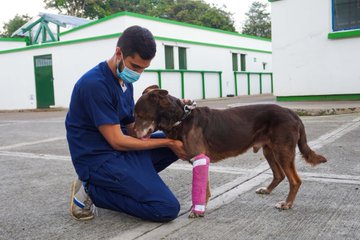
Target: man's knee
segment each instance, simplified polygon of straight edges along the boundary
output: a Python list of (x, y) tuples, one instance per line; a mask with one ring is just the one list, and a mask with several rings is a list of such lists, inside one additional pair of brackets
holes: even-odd
[(158, 222), (168, 222), (173, 220), (176, 219), (179, 213), (180, 209), (180, 205), (177, 199), (175, 198), (170, 201), (153, 204), (151, 206), (152, 210), (153, 210), (151, 215), (152, 215), (149, 220), (155, 221)]

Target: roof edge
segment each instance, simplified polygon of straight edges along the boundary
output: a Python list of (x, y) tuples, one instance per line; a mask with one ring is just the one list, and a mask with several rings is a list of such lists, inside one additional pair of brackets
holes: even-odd
[(123, 11), (94, 21), (69, 30), (64, 32), (60, 33), (60, 36), (66, 35), (66, 34), (83, 29), (102, 22), (107, 21), (114, 18), (122, 16), (127, 16), (140, 18), (150, 20), (166, 23), (170, 24), (183, 26), (188, 27), (195, 28), (203, 30), (215, 32), (232, 35), (240, 37), (250, 38), (258, 40), (271, 42), (271, 39), (267, 38), (259, 37), (250, 35), (242, 34), (236, 32), (232, 32), (213, 28), (198, 25), (187, 23), (185, 23), (173, 20), (164, 19), (162, 18), (149, 16), (136, 13)]
[(4, 41), (15, 42), (26, 42), (27, 41), (26, 38), (0, 38), (0, 41)]

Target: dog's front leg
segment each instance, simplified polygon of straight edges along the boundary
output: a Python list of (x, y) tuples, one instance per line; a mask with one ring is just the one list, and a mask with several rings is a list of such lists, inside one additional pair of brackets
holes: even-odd
[(192, 194), (192, 206), (191, 211), (189, 215), (189, 218), (203, 217), (205, 213), (206, 204), (210, 196), (209, 181), (208, 182), (209, 168), (210, 159), (204, 154), (200, 154), (194, 158), (193, 163), (193, 171)]

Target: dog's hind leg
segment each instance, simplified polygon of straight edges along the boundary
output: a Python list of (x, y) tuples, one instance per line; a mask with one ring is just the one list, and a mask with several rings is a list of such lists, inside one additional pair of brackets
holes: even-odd
[(261, 194), (270, 194), (273, 189), (277, 187), (280, 182), (285, 178), (285, 175), (283, 170), (281, 166), (278, 162), (276, 158), (275, 154), (271, 148), (266, 145), (264, 146), (263, 147), (263, 153), (273, 173), (273, 179), (271, 183), (266, 187), (262, 187), (256, 190), (256, 193)]
[(289, 193), (286, 200), (280, 202), (275, 205), (276, 208), (283, 210), (289, 209), (291, 208), (296, 197), (296, 195), (299, 189), (301, 184), (301, 180), (298, 175), (296, 171), (295, 164), (295, 149), (289, 150), (291, 149), (283, 148), (281, 152), (279, 154), (279, 163), (280, 163), (289, 182), (290, 188)]

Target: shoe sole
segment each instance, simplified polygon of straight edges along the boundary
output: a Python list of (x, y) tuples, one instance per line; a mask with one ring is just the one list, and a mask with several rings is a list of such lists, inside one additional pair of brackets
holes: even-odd
[(76, 192), (79, 187), (77, 183), (79, 182), (76, 180), (74, 181), (73, 182), (71, 188), (70, 206), (70, 207), (69, 211), (71, 216), (76, 220), (81, 221), (85, 221), (90, 220), (94, 218), (94, 216), (92, 216), (80, 218), (75, 217), (72, 212), (72, 208), (74, 207), (73, 197), (74, 198)]

